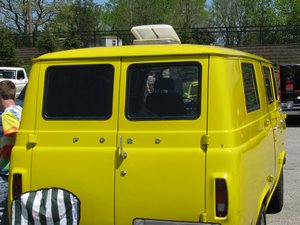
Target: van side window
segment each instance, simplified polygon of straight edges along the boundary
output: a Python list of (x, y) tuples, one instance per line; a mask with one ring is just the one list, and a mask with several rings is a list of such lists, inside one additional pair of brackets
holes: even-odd
[(58, 120), (104, 120), (109, 118), (112, 113), (112, 105), (114, 68), (110, 65), (90, 65), (78, 66), (72, 65), (74, 66), (57, 66), (49, 67), (46, 72), (44, 93), (43, 112), (43, 117), (49, 120), (53, 119)]
[(278, 100), (279, 99), (278, 88), (278, 84), (277, 80), (275, 76), (274, 70), (275, 69), (271, 68), (271, 72), (273, 83), (273, 87), (275, 91), (275, 99)]
[(154, 120), (197, 119), (200, 115), (201, 64), (194, 62), (188, 63), (169, 63), (132, 65), (128, 68), (127, 85), (126, 108), (126, 117), (130, 120)]
[(260, 103), (259, 101), (257, 88), (255, 74), (253, 65), (249, 63), (242, 63), (242, 72), (244, 87), (244, 91), (246, 102), (246, 107), (248, 112), (251, 112), (256, 110), (260, 108)]
[(269, 104), (274, 102), (274, 96), (273, 87), (271, 83), (271, 76), (270, 72), (269, 67), (263, 66), (263, 72), (265, 84), (267, 95), (268, 102)]

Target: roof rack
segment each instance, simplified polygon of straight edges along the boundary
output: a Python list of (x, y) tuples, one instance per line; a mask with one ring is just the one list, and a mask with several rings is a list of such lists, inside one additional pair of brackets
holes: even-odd
[(133, 43), (138, 45), (145, 44), (180, 44), (181, 42), (177, 34), (171, 25), (159, 24), (155, 25), (148, 25), (136, 26), (131, 29), (132, 34), (133, 34), (136, 39)]

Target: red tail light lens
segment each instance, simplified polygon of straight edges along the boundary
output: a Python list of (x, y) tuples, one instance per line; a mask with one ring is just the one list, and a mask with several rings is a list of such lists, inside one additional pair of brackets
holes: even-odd
[(22, 194), (22, 175), (20, 174), (13, 174), (12, 192), (13, 198), (14, 198)]
[(228, 194), (226, 182), (224, 179), (216, 179), (215, 182), (215, 187), (216, 205), (216, 216), (219, 217), (225, 217), (227, 216), (228, 202)]

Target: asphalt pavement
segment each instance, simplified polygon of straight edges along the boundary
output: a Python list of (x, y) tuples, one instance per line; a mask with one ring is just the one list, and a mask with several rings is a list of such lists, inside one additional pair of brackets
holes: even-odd
[(284, 204), (283, 208), (281, 212), (277, 214), (267, 214), (267, 225), (300, 225), (300, 170), (300, 117), (297, 118), (287, 118), (287, 125), (285, 146), (287, 155), (287, 159), (286, 163), (284, 167)]

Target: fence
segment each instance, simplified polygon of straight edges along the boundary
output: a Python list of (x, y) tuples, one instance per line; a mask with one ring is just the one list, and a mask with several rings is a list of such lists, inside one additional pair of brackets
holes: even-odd
[[(228, 46), (266, 45), (291, 44), (296, 43), (300, 43), (300, 26), (293, 25), (295, 26), (281, 25), (283, 26), (256, 26), (234, 27), (208, 27), (186, 28), (175, 28), (175, 29), (183, 43), (214, 44)], [(118, 40), (122, 40), (122, 45), (127, 45), (132, 43), (133, 37), (129, 30), (113, 30), (109, 31), (95, 31), (81, 32), (76, 34), (81, 42), (81, 47), (88, 47), (105, 45), (104, 41), (107, 36), (115, 36)], [(14, 34), (13, 38), (17, 48), (24, 47), (31, 47), (36, 46), (37, 40), (41, 33), (33, 33), (32, 36), (21, 34)], [(56, 32), (52, 34), (59, 44), (63, 45), (65, 39), (68, 34), (64, 32)]]

